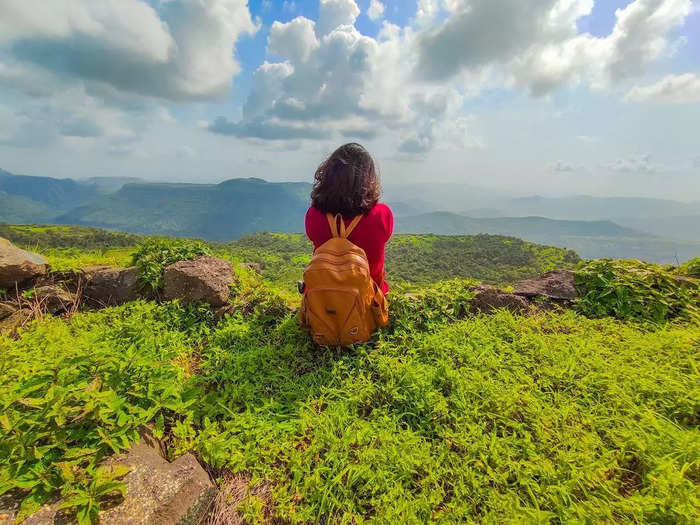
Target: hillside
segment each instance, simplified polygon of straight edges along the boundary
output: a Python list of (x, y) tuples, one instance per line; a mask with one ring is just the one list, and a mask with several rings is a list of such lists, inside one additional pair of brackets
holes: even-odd
[(232, 179), (216, 185), (172, 184), (127, 184), (115, 193), (104, 197), (91, 204), (79, 207), (57, 218), (57, 223), (87, 225), (129, 231), (135, 233), (201, 237), (210, 240), (230, 240), (252, 232), (267, 231), (297, 232), (303, 230), (303, 219), (307, 206), (310, 185), (303, 183), (271, 183), (258, 179)]
[[(93, 185), (82, 184), (72, 179), (57, 179), (49, 177), (43, 177), (20, 175), (16, 175), (0, 169), (0, 191), (12, 196), (26, 199), (44, 207), (42, 213), (49, 209), (55, 214), (69, 209), (98, 197), (99, 193)], [(0, 220), (10, 220), (3, 217), (4, 213), (0, 207)]]
[[(40, 315), (14, 335), (0, 330), (1, 368), (0, 485), (26, 516), (54, 497), (62, 497), (63, 521), (93, 522), (127, 498), (131, 472), (100, 461), (132, 447), (146, 424), (173, 462), (191, 452), (189, 469), (205, 467), (215, 480), (216, 497), (206, 509), (206, 523), (511, 523), (694, 523), (698, 522), (700, 389), (697, 374), (700, 345), (700, 284), (700, 259), (684, 268), (665, 268), (633, 262), (597, 261), (578, 264), (575, 275), (578, 300), (565, 308), (532, 306), (520, 315), (503, 309), (486, 314), (473, 313), (475, 272), (484, 272), (522, 268), (531, 271), (574, 265), (576, 254), (496, 236), (451, 237), (398, 235), (389, 257), (392, 266), (391, 323), (368, 343), (348, 349), (316, 347), (298, 326), (287, 271), (303, 263), (309, 246), (299, 234), (256, 234), (228, 244), (210, 243), (208, 248), (232, 260), (259, 260), (264, 274), (237, 266), (226, 315), (217, 317), (208, 305), (140, 300), (109, 308)], [(37, 248), (68, 270), (121, 249), (124, 262), (131, 262), (133, 236), (88, 228), (4, 226), (0, 231)], [(155, 244), (143, 257), (158, 256), (168, 245)], [(438, 276), (462, 278), (425, 284)], [(422, 280), (399, 283), (399, 274)], [(188, 249), (188, 241), (177, 241), (178, 249)], [(19, 300), (33, 301), (30, 289)]]
[(575, 251), (585, 258), (634, 258), (664, 264), (671, 264), (693, 258), (700, 250), (700, 241), (681, 241), (666, 237), (655, 237), (630, 228), (623, 227), (611, 221), (552, 220), (543, 217), (481, 218), (474, 218), (448, 212), (434, 212), (416, 216), (401, 217), (396, 224), (397, 231), (412, 233), (432, 232), (446, 235), (483, 233), (496, 233), (518, 237), (532, 242), (564, 247)]
[[(399, 234), (394, 236), (387, 246), (387, 278), (392, 282), (431, 283), (454, 278), (472, 278), (491, 283), (505, 283), (534, 276), (552, 269), (573, 267), (580, 259), (575, 252), (526, 242), (515, 238), (485, 235), (468, 236), (406, 235)], [(144, 238), (140, 236), (88, 227), (60, 226), (21, 226), (0, 224), (0, 235), (20, 246), (45, 253), (55, 268), (63, 270), (83, 266), (105, 264), (130, 265), (130, 254)], [(264, 267), (264, 280), (293, 291), (313, 250), (312, 243), (302, 234), (258, 233), (227, 243), (207, 243), (215, 253), (236, 262), (256, 263)]]

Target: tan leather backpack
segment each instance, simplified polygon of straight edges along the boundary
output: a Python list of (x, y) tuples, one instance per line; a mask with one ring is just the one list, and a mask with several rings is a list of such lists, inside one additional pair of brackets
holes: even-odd
[(323, 346), (345, 346), (368, 341), (374, 331), (388, 323), (388, 307), (386, 299), (380, 288), (371, 277), (368, 260), (364, 250), (347, 239), (362, 218), (360, 214), (346, 228), (342, 216), (327, 214), (332, 238), (315, 250), (310, 263), (304, 273), (304, 278), (300, 291), (304, 294), (299, 315), (299, 320), (302, 326), (309, 330), (314, 341)]

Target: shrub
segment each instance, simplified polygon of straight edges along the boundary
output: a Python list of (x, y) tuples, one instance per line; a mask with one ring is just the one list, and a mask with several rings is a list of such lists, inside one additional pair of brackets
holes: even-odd
[(680, 283), (675, 276), (657, 265), (631, 260), (620, 260), (600, 259), (581, 264), (576, 272), (576, 286), (579, 293), (578, 310), (586, 316), (597, 318), (611, 316), (621, 319), (662, 323), (678, 317), (700, 321), (700, 286), (689, 283)]
[(210, 255), (209, 249), (203, 242), (185, 239), (172, 239), (156, 238), (147, 240), (141, 244), (133, 256), (132, 263), (138, 268), (140, 278), (144, 283), (148, 284), (155, 290), (161, 289), (163, 284), (163, 273), (166, 267), (181, 260), (190, 260), (202, 255)]
[(678, 274), (696, 278), (700, 278), (700, 257), (696, 257), (688, 261), (680, 266), (677, 270)]

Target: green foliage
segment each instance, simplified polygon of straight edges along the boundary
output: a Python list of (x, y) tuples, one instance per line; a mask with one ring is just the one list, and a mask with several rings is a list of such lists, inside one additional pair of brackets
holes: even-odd
[[(698, 378), (700, 348), (697, 283), (683, 270), (626, 261), (592, 261), (580, 264), (577, 274), (581, 312), (555, 312), (516, 316), (504, 311), (476, 317), (467, 314), (473, 281), (443, 277), (467, 276), (501, 282), (576, 263), (576, 254), (502, 237), (397, 236), (389, 246), (391, 323), (368, 344), (349, 349), (320, 348), (311, 343), (288, 306), (300, 300), (290, 291), (309, 257), (310, 245), (301, 235), (260, 234), (224, 245), (159, 239), (146, 241), (133, 257), (150, 284), (157, 283), (166, 265), (208, 251), (236, 262), (258, 262), (265, 266), (264, 276), (240, 268), (228, 314), (216, 324), (209, 307), (139, 302), (62, 319), (47, 316), (24, 327), (15, 340), (0, 334), (0, 492), (21, 491), (23, 516), (57, 495), (77, 521), (95, 523), (102, 504), (123, 489), (124, 470), (107, 468), (104, 457), (126, 450), (146, 423), (165, 441), (171, 457), (190, 451), (211, 468), (249, 474), (270, 487), (269, 499), (250, 494), (237, 509), (251, 523), (270, 517), (292, 523), (456, 523), (582, 522), (693, 523), (700, 521), (700, 385)], [(67, 266), (83, 257), (123, 257), (133, 249), (77, 251), (65, 246), (54, 249)], [(646, 325), (608, 317), (656, 321)]]
[(673, 274), (656, 265), (632, 260), (621, 261), (605, 259), (583, 262), (576, 271), (576, 285), (579, 293), (578, 310), (590, 317), (612, 316), (620, 319), (646, 321), (661, 323), (677, 318), (691, 319), (700, 322), (700, 281), (681, 281)]
[(10, 225), (0, 223), (0, 237), (6, 238), (15, 244), (29, 249), (44, 250), (48, 248), (63, 248), (87, 250), (99, 250), (132, 246), (139, 241), (140, 237), (136, 235), (87, 227), (75, 226), (43, 225)]
[(247, 473), (270, 484), (270, 504), (251, 495), (238, 510), (251, 521), (268, 514), (291, 523), (412, 522), (626, 522), (690, 523), (699, 520), (700, 388), (697, 379), (700, 326), (673, 324), (654, 331), (611, 319), (593, 320), (568, 312), (518, 317), (505, 312), (471, 318), (464, 313), (471, 294), (469, 282), (451, 281), (414, 289), (396, 289), (391, 293), (392, 323), (370, 343), (350, 350), (324, 349), (313, 345), (276, 293), (253, 274), (239, 285), (234, 313), (214, 326), (209, 309), (173, 304), (138, 303), (75, 316), (71, 321), (48, 318), (30, 325), (17, 340), (0, 339), (0, 406), (0, 476), (3, 491), (18, 487), (25, 491), (25, 509), (60, 491), (84, 520), (94, 519), (104, 496), (119, 489), (118, 476), (105, 480), (98, 473), (103, 456), (120, 451), (138, 437), (138, 427), (151, 421), (173, 456), (192, 450), (211, 467)]
[(512, 282), (531, 277), (555, 268), (572, 268), (580, 259), (574, 252), (563, 249), (533, 244), (515, 238), (492, 235), (454, 236), (420, 235), (397, 235), (392, 238), (387, 246), (386, 264), (389, 278), (412, 283), (429, 283), (447, 279), (460, 278), (469, 278), (486, 282), (499, 283)]
[(193, 259), (202, 255), (207, 255), (211, 253), (209, 249), (203, 242), (185, 239), (152, 238), (144, 241), (133, 255), (132, 264), (138, 267), (140, 279), (155, 290), (162, 288), (163, 280), (163, 273), (166, 267), (179, 261)]
[(138, 428), (155, 418), (185, 412), (198, 393), (186, 386), (183, 371), (173, 363), (178, 356), (192, 354), (192, 341), (199, 340), (208, 332), (212, 320), (210, 311), (171, 303), (161, 306), (150, 303), (133, 303), (125, 307), (78, 315), (69, 323), (50, 317), (34, 323), (16, 342), (0, 336), (0, 474), (0, 493), (17, 488), (24, 492), (23, 512), (30, 513), (58, 492), (65, 496), (65, 506), (74, 507), (84, 523), (93, 520), (104, 497), (123, 488), (116, 480), (125, 473), (106, 469), (100, 463), (106, 455), (123, 451), (138, 437)]
[(677, 270), (678, 274), (696, 278), (700, 279), (700, 257), (696, 257), (688, 261), (680, 266)]

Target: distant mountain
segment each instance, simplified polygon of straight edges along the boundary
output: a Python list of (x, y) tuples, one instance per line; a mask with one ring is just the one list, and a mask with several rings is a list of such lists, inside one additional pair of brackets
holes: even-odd
[(24, 197), (14, 195), (10, 195), (4, 191), (0, 191), (0, 222), (15, 223), (22, 223), (43, 222), (50, 221), (55, 215), (56, 211), (48, 206)]
[(99, 192), (109, 193), (117, 191), (127, 184), (138, 183), (146, 183), (147, 181), (143, 179), (135, 177), (121, 177), (99, 176), (79, 180), (78, 183), (94, 186)]
[(304, 215), (307, 208), (311, 185), (306, 183), (269, 183), (260, 179), (249, 178), (228, 180), (218, 184), (127, 184), (115, 193), (102, 197), (87, 205), (80, 206), (58, 217), (57, 222), (66, 224), (87, 225), (120, 230), (135, 233), (198, 237), (210, 240), (227, 240), (234, 239), (249, 233), (265, 231), (294, 232), (304, 231)]
[(519, 237), (544, 235), (548, 237), (566, 235), (606, 236), (636, 236), (642, 234), (637, 231), (622, 227), (610, 221), (578, 221), (556, 220), (540, 217), (525, 217), (473, 218), (448, 212), (435, 212), (401, 219), (400, 228), (403, 233), (465, 234), (470, 235), (480, 233), (507, 235)]
[(655, 237), (633, 229), (621, 226), (611, 221), (583, 221), (557, 220), (538, 217), (486, 218), (473, 218), (447, 212), (437, 212), (411, 217), (404, 217), (397, 221), (397, 230), (403, 233), (431, 233), (451, 235), (468, 235), (478, 233), (485, 233), (514, 236), (528, 241), (568, 248), (575, 251), (585, 258), (609, 257), (614, 258), (637, 258), (653, 262), (670, 264), (687, 260), (700, 254), (700, 242), (678, 241)]
[(620, 224), (644, 231), (653, 235), (665, 237), (673, 239), (683, 239), (696, 241), (700, 241), (700, 211), (693, 215), (676, 216), (621, 217), (617, 220)]
[[(79, 183), (72, 179), (58, 179), (47, 177), (16, 175), (0, 169), (0, 191), (12, 196), (26, 199), (56, 212), (65, 211), (96, 198), (100, 195), (97, 189), (93, 186)], [(2, 213), (0, 210), (0, 220), (5, 220)]]
[(647, 198), (575, 196), (569, 197), (553, 198), (538, 196), (525, 197), (512, 199), (501, 209), (513, 216), (536, 215), (559, 219), (578, 220), (591, 220), (642, 217), (664, 217), (684, 215), (700, 215), (700, 202), (682, 202), (671, 200)]
[[(607, 256), (617, 258), (633, 257), (660, 263), (683, 261), (700, 254), (700, 227), (700, 204), (655, 199), (578, 197), (554, 198), (536, 197), (516, 198), (506, 193), (455, 184), (408, 184), (386, 187), (385, 200), (394, 208), (397, 232), (470, 235), (482, 233), (518, 237), (528, 241), (573, 249), (586, 258)], [(131, 177), (97, 177), (81, 180), (16, 175), (0, 170), (0, 223), (51, 223), (93, 226), (133, 233), (196, 237), (217, 241), (232, 240), (254, 232), (303, 232), (305, 211), (308, 205), (311, 185), (307, 183), (271, 183), (260, 179), (242, 178), (225, 181), (219, 184), (179, 184), (147, 183)], [(456, 210), (472, 210), (469, 216)]]

